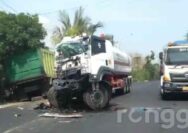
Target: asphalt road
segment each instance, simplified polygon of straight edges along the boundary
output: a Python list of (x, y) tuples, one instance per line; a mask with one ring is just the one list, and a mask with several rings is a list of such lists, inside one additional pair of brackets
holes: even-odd
[[(65, 133), (105, 133), (126, 133), (164, 133), (187, 133), (188, 125), (188, 114), (186, 110), (188, 107), (188, 99), (179, 97), (178, 99), (174, 99), (166, 101), (161, 101), (159, 93), (159, 81), (150, 81), (152, 82), (139, 83), (135, 83), (132, 90), (130, 94), (125, 95), (116, 97), (111, 101), (109, 108), (101, 112), (90, 112), (84, 111), (80, 113), (84, 116), (81, 118), (49, 118), (39, 117), (39, 114), (41, 114), (49, 111), (47, 110), (33, 110), (35, 103), (28, 104), (28, 103), (16, 106), (12, 106), (4, 108), (0, 108), (0, 133)], [(147, 117), (149, 113), (149, 121)], [(184, 112), (181, 115), (180, 111)]]

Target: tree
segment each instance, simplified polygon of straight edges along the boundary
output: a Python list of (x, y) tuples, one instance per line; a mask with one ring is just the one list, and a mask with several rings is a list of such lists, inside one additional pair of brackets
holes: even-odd
[(43, 25), (39, 23), (39, 19), (37, 15), (23, 14), (25, 13), (15, 14), (3, 12), (0, 12), (0, 61), (4, 59), (8, 56), (12, 55), (15, 53), (23, 51), (30, 48), (44, 47), (44, 43), (40, 41), (45, 38), (46, 32), (42, 26)]
[(56, 27), (52, 36), (52, 42), (55, 44), (59, 43), (63, 38), (65, 36), (75, 36), (83, 34), (81, 33), (86, 33), (90, 35), (94, 34), (98, 28), (103, 27), (103, 24), (100, 22), (95, 23), (97, 24), (92, 24), (90, 18), (86, 16), (84, 16), (84, 10), (81, 6), (75, 13), (74, 15), (74, 19), (72, 23), (71, 22), (69, 15), (66, 11), (60, 11), (59, 15), (60, 21), (62, 25), (62, 27)]
[[(144, 62), (143, 66), (140, 60), (139, 63), (137, 60), (137, 59), (141, 60), (142, 59), (141, 56), (137, 56), (141, 58), (136, 58), (136, 62), (138, 62), (138, 63), (135, 64), (137, 65), (133, 64), (134, 65), (133, 70), (133, 77), (136, 81), (140, 81), (149, 80), (159, 79), (159, 64), (155, 63), (154, 65), (152, 62), (155, 58), (155, 54), (152, 50), (151, 53), (152, 54), (150, 54), (145, 57), (145, 62), (144, 60), (145, 64)], [(135, 62), (133, 59), (133, 63)], [(140, 68), (139, 66), (140, 64)]]
[(151, 53), (151, 54), (145, 57), (145, 60), (146, 62), (144, 66), (145, 71), (148, 73), (148, 80), (159, 79), (159, 69), (160, 67), (158, 63), (152, 63), (153, 60), (155, 60), (155, 54), (152, 50)]

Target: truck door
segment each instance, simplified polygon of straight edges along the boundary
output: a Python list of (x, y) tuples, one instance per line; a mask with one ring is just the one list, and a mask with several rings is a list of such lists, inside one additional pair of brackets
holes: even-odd
[(108, 57), (106, 53), (106, 47), (105, 40), (101, 38), (94, 36), (92, 36), (91, 39), (91, 63), (90, 61), (91, 69), (91, 73), (93, 74), (97, 74), (97, 73), (101, 66), (102, 68), (104, 65), (104, 67), (108, 65), (107, 63), (108, 63), (107, 61)]
[(94, 55), (102, 53), (105, 53), (106, 51), (105, 40), (102, 39), (98, 37), (92, 36), (91, 39), (91, 54)]

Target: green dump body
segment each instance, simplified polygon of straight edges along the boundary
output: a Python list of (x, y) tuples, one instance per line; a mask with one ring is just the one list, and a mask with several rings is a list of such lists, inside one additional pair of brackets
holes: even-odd
[(26, 50), (25, 52), (18, 54), (7, 60), (6, 67), (6, 76), (10, 85), (11, 84), (15, 83), (18, 84), (23, 82), (32, 81), (30, 80), (40, 79), (44, 77), (55, 78), (56, 76), (56, 74), (54, 70), (55, 55), (54, 52), (52, 52), (46, 49), (34, 49), (30, 50)]

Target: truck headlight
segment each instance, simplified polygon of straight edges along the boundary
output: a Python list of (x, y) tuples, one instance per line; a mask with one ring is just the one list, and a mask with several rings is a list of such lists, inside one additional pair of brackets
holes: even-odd
[(87, 73), (89, 73), (89, 69), (87, 64), (82, 64), (81, 74), (82, 72), (82, 74)]
[(163, 77), (163, 81), (166, 81), (170, 82), (171, 80), (169, 76), (168, 75), (164, 75)]
[(164, 83), (164, 87), (167, 88), (171, 87), (171, 84), (169, 83)]

